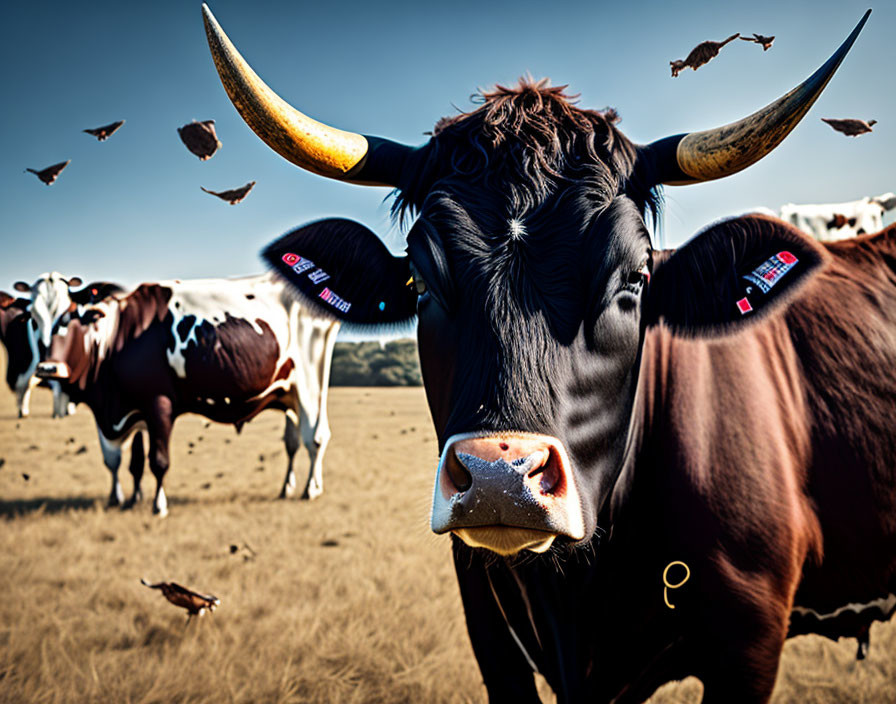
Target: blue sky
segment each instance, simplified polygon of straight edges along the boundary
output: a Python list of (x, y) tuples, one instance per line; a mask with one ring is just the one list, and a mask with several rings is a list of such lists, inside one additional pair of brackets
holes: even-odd
[[(346, 185), (304, 173), (270, 151), (242, 122), (221, 88), (207, 48), (198, 1), (168, 0), (140, 3), (102, 2), (6, 3), (0, 37), (4, 108), (0, 113), (0, 290), (49, 270), (130, 284), (152, 279), (239, 275), (262, 270), (257, 253), (266, 242), (295, 226), (325, 216), (345, 216), (366, 223), (396, 248), (401, 236), (388, 219), (387, 189)], [(241, 52), (271, 87), (308, 115), (342, 128), (418, 145), (440, 116), (472, 107), (468, 97), (480, 87), (514, 83), (525, 72), (568, 85), (585, 107), (615, 106), (622, 117), (621, 129), (636, 142), (721, 125), (749, 114), (794, 87), (826, 60), (868, 8), (867, 0), (715, 2), (481, 2), (298, 2), (211, 0), (210, 7)], [(808, 116), (774, 153), (745, 172), (720, 181), (666, 191), (666, 244), (678, 245), (711, 220), (758, 206), (845, 200), (896, 190), (896, 103), (890, 72), (896, 61), (896, 2), (877, 5), (855, 47)], [(700, 40), (721, 39), (736, 31), (777, 35), (771, 51), (737, 41), (701, 69), (670, 78), (668, 61), (684, 57)], [(223, 148), (208, 162), (199, 162), (180, 143), (175, 129), (193, 119), (215, 119)], [(820, 117), (877, 118), (874, 133), (851, 140), (832, 131)], [(252, 179), (259, 183), (243, 203), (232, 207), (200, 191), (239, 187)], [(45, 186), (23, 168), (41, 168), (66, 159), (73, 161), (52, 187)], [(80, 131), (121, 119), (127, 124), (102, 144)]]

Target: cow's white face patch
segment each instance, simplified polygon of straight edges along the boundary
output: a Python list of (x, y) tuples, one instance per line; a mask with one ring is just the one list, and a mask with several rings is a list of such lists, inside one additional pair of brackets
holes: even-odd
[(68, 283), (59, 272), (43, 273), (32, 286), (31, 293), (31, 315), (37, 326), (38, 336), (45, 347), (49, 347), (55, 324), (68, 309), (72, 302), (69, 293)]
[[(95, 349), (98, 357), (103, 360), (113, 345), (120, 312), (120, 303), (116, 300), (110, 300), (89, 306), (87, 309), (95, 309), (101, 311), (104, 315), (84, 326), (83, 344), (85, 353), (89, 355), (91, 349)], [(56, 335), (63, 336), (67, 334), (67, 325), (58, 329)]]

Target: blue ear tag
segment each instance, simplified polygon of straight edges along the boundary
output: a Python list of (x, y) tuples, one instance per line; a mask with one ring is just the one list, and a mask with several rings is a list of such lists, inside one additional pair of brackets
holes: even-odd
[(378, 306), (380, 311), (384, 311), (386, 306), (385, 305), (385, 301), (381, 301)]

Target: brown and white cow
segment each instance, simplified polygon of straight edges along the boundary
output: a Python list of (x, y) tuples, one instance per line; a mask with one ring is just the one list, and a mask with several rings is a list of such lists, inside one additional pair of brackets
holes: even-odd
[(30, 396), (32, 389), (38, 382), (33, 376), (38, 361), (36, 350), (33, 346), (35, 340), (31, 324), (31, 317), (27, 310), (30, 300), (15, 297), (0, 291), (0, 340), (6, 349), (7, 355), (6, 383), (15, 394), (19, 418), (29, 416)]
[(871, 620), (890, 617), (896, 605), (896, 342), (896, 230), (824, 246), (779, 219), (752, 215), (716, 223), (674, 252), (654, 250), (645, 219), (659, 211), (660, 184), (679, 185), (725, 177), (751, 165), (775, 147), (809, 110), (857, 37), (867, 15), (829, 61), (793, 91), (750, 116), (720, 128), (634, 145), (615, 127), (615, 113), (584, 110), (572, 104), (561, 89), (528, 82), (486, 93), (477, 110), (440, 121), (428, 143), (417, 148), (326, 127), (285, 104), (251, 71), (205, 7), (206, 33), (223, 84), (246, 122), (275, 150), (301, 167), (340, 180), (397, 187), (397, 212), (419, 215), (407, 235), (408, 257), (392, 257), (368, 228), (344, 220), (313, 224), (289, 234), (266, 249), (266, 259), (308, 299), (358, 325), (417, 316), (420, 357), (426, 392), (442, 452), (434, 489), (432, 528), (453, 535), (455, 566), (471, 639), (491, 701), (537, 702), (533, 671), (542, 672), (561, 702), (643, 702), (661, 683), (693, 674), (704, 683), (704, 702), (766, 702), (771, 694), (785, 637), (800, 632), (863, 636)]
[[(285, 441), (288, 466), (281, 497), (291, 496), (296, 484), (292, 462), (302, 440), (310, 455), (311, 465), (303, 496), (310, 499), (322, 493), (322, 460), (330, 435), (326, 406), (330, 359), (339, 325), (334, 319), (311, 314), (286, 293), (284, 284), (266, 275), (232, 279), (185, 280), (142, 284), (132, 292), (84, 307), (72, 308), (53, 323), (47, 360), (38, 365), (38, 376), (60, 380), (75, 401), (86, 403), (94, 413), (105, 462), (113, 475), (112, 497), (122, 496), (117, 476), (123, 442), (138, 428), (148, 431), (148, 461), (157, 481), (153, 512), (167, 514), (163, 478), (169, 466), (169, 440), (174, 420), (183, 413), (196, 413), (218, 422), (234, 424), (238, 428), (266, 408), (283, 410), (286, 415)], [(139, 476), (135, 476), (135, 493), (129, 504), (139, 497)]]

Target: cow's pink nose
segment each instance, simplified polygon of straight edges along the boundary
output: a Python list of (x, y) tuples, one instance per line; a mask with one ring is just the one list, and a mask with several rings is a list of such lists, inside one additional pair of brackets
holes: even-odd
[(472, 547), (487, 547), (501, 554), (511, 554), (521, 549), (544, 550), (558, 534), (580, 541), (584, 536), (584, 518), (572, 468), (561, 441), (554, 437), (521, 432), (506, 432), (489, 435), (474, 433), (452, 436), (445, 445), (436, 478), (431, 519), (432, 529), (437, 533), (453, 532)]
[(523, 484), (528, 487), (534, 496), (543, 495), (561, 496), (565, 491), (567, 484), (567, 469), (557, 440), (546, 436), (520, 436), (476, 437), (459, 440), (450, 444), (445, 450), (443, 470), (443, 492), (448, 499), (452, 494), (465, 492), (471, 488), (474, 474), (489, 464), (502, 460), (522, 476)]

